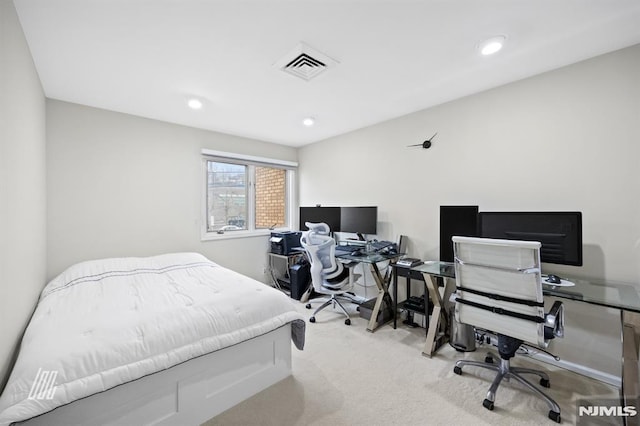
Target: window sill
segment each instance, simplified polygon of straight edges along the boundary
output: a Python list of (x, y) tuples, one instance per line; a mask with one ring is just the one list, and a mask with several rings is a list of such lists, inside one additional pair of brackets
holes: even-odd
[(248, 230), (240, 231), (225, 231), (224, 233), (220, 234), (216, 232), (203, 232), (201, 236), (201, 241), (212, 241), (230, 239), (261, 237), (270, 236), (272, 232), (284, 232), (290, 230), (287, 228), (272, 229), (274, 230), (265, 229), (249, 231)]

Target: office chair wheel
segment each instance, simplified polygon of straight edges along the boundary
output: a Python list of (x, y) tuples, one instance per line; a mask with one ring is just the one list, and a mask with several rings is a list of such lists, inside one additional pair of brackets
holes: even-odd
[(350, 325), (351, 323), (350, 319), (346, 319), (345, 322), (346, 325)]
[(540, 379), (540, 385), (546, 388), (550, 388), (550, 383), (548, 379)]
[(559, 412), (555, 412), (551, 410), (550, 409), (548, 416), (549, 418), (557, 423), (561, 423), (561, 417)]
[(483, 406), (487, 409), (491, 411), (494, 409), (494, 402), (487, 399), (484, 399), (483, 404)]
[(307, 309), (311, 309), (311, 304), (310, 303), (305, 306)]
[(462, 368), (457, 366), (455, 366), (453, 371), (454, 371), (455, 374), (460, 375), (462, 374)]
[(315, 323), (316, 321), (315, 317), (313, 316), (312, 317), (311, 316), (309, 320), (311, 323)]

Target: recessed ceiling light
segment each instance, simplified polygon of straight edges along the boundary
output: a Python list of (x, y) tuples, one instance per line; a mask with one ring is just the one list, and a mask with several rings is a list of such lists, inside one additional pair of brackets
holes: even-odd
[(192, 109), (197, 110), (202, 108), (203, 106), (203, 102), (200, 100), (196, 98), (189, 98), (187, 102), (187, 105)]
[(313, 126), (315, 123), (315, 119), (312, 117), (308, 117), (303, 119), (303, 124), (308, 127)]
[(501, 35), (501, 36), (492, 37), (486, 40), (479, 44), (479, 49), (482, 55), (486, 55), (485, 56), (494, 54), (501, 50), (506, 40), (506, 37)]

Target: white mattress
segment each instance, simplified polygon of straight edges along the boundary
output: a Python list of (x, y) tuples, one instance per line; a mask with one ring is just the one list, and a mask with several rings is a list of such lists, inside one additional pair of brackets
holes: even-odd
[[(84, 262), (71, 267), (53, 280), (45, 287), (22, 341), (18, 358), (0, 400), (0, 426), (27, 419), (49, 411), (56, 407), (167, 368), (195, 357), (221, 349), (269, 332), (292, 321), (298, 338), (293, 340), (301, 350), (304, 342), (304, 321), (287, 296), (264, 284), (218, 265), (195, 253), (177, 253), (145, 258), (120, 258)], [(56, 380), (51, 385), (49, 395), (32, 398), (37, 376), (42, 383), (40, 371), (57, 372)]]

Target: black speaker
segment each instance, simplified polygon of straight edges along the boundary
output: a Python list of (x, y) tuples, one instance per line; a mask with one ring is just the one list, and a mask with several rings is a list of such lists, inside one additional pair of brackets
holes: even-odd
[(294, 299), (299, 300), (307, 289), (310, 282), (310, 265), (307, 263), (292, 265), (289, 270), (290, 280), (290, 297)]
[(454, 258), (452, 236), (463, 236), (476, 237), (479, 235), (478, 228), (478, 206), (440, 206), (440, 261), (453, 262)]

